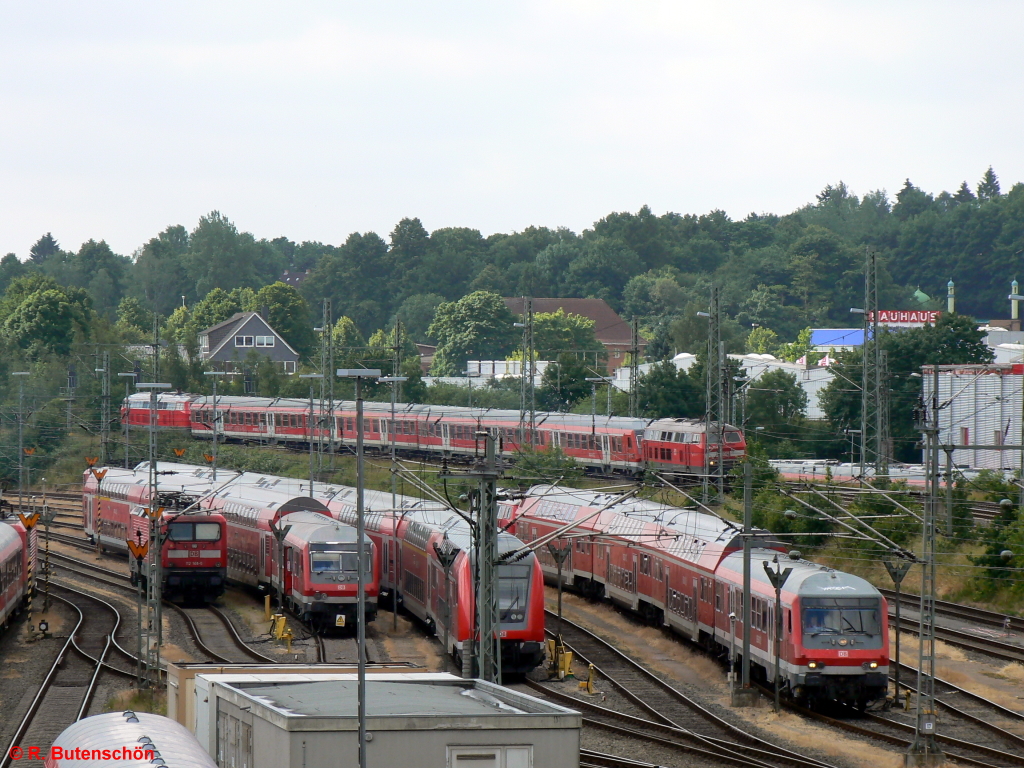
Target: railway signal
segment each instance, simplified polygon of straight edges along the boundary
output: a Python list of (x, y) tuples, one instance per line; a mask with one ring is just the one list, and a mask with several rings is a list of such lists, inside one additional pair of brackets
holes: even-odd
[[(793, 569), (789, 567), (783, 569), (776, 555), (774, 559), (775, 569), (773, 570), (767, 561), (763, 561), (763, 567), (775, 591), (774, 640), (774, 654), (775, 658), (774, 679), (774, 690), (775, 696), (774, 707), (777, 714), (780, 710), (780, 692), (781, 688), (780, 671), (780, 659), (782, 626), (782, 616), (781, 590), (791, 574)], [(794, 550), (790, 553), (790, 557), (795, 560), (800, 560), (800, 553)]]
[(563, 586), (562, 571), (564, 561), (568, 558), (571, 553), (571, 543), (567, 546), (558, 546), (553, 542), (548, 542), (547, 547), (557, 566), (557, 588), (558, 592), (557, 609), (557, 616), (561, 621), (562, 615), (562, 594)]
[(898, 707), (900, 703), (900, 642), (901, 620), (901, 599), (900, 595), (902, 581), (913, 565), (913, 561), (903, 561), (897, 564), (885, 559), (884, 564), (894, 583), (896, 592), (895, 607), (895, 689), (894, 704)]

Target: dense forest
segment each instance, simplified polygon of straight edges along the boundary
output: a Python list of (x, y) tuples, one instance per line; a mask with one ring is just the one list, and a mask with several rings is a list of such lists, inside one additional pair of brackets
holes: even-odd
[[(369, 363), (390, 370), (396, 318), (404, 325), (401, 370), (412, 377), (403, 395), (425, 402), (462, 402), (466, 394), (444, 386), (425, 388), (419, 378), (414, 341), (438, 344), (435, 373), (458, 374), (468, 359), (519, 356), (519, 333), (500, 296), (600, 297), (627, 318), (637, 318), (649, 342), (647, 361), (666, 360), (675, 351), (701, 351), (707, 327), (695, 313), (706, 308), (711, 285), (720, 286), (726, 318), (722, 329), (729, 351), (773, 352), (794, 359), (807, 349), (807, 327), (850, 325), (849, 307), (862, 304), (865, 250), (879, 253), (882, 306), (889, 308), (940, 308), (947, 280), (956, 280), (959, 312), (983, 318), (1006, 315), (1005, 298), (1024, 244), (1024, 183), (1004, 194), (991, 167), (973, 189), (964, 181), (954, 193), (931, 194), (907, 181), (892, 199), (882, 190), (857, 196), (842, 182), (825, 187), (810, 204), (785, 215), (753, 213), (738, 221), (717, 210), (704, 214), (611, 213), (581, 233), (540, 227), (486, 237), (471, 227), (427, 230), (417, 218), (401, 219), (388, 235), (355, 231), (337, 245), (280, 238), (258, 239), (215, 210), (192, 227), (171, 225), (129, 255), (117, 254), (100, 238), (68, 251), (48, 232), (24, 254), (7, 254), (0, 263), (0, 374), (20, 370), (33, 374), (23, 378), (0, 375), (0, 391), (7, 430), (24, 388), (35, 443), (56, 448), (69, 424), (95, 431), (103, 354), (109, 355), (112, 373), (130, 371), (148, 347), (161, 349), (159, 377), (189, 391), (207, 391), (197, 354), (197, 332), (242, 310), (266, 310), (272, 325), (307, 358), (309, 370), (317, 369), (322, 300), (332, 300), (337, 364)], [(842, 455), (841, 430), (856, 422), (859, 403), (849, 392), (833, 391), (826, 403), (830, 421), (811, 437), (801, 415), (806, 406), (793, 382), (778, 380), (765, 396), (751, 393), (747, 414), (775, 455)], [(538, 353), (555, 361), (538, 399), (547, 408), (589, 408), (586, 361), (598, 348), (592, 322), (556, 314), (537, 318)], [(702, 364), (685, 374), (657, 366), (641, 383), (641, 406), (648, 416), (703, 414)], [(932, 354), (949, 363), (983, 360), (986, 354), (969, 321), (951, 323), (913, 341), (915, 353), (894, 357), (917, 366)], [(244, 378), (224, 385), (229, 391), (302, 395), (301, 383), (253, 357)], [(490, 386), (473, 393), (478, 404), (518, 407), (515, 387)], [(305, 276), (298, 289), (279, 281), (286, 271)], [(901, 435), (906, 455), (912, 454), (914, 437), (909, 427)], [(618, 394), (611, 409), (620, 414), (625, 406)], [(857, 366), (855, 353), (841, 364)], [(947, 341), (954, 330), (963, 344)]]

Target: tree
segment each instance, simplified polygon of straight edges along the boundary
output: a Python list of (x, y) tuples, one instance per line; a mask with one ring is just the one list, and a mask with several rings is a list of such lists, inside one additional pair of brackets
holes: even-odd
[(357, 232), (349, 235), (345, 243), (330, 253), (324, 255), (301, 286), (301, 291), (309, 303), (315, 306), (322, 298), (331, 298), (334, 316), (349, 316), (365, 335), (382, 325), (387, 315), (388, 298), (395, 288), (387, 281), (389, 256), (387, 243), (374, 232), (362, 234)]
[(30, 258), (33, 263), (40, 265), (54, 255), (60, 253), (59, 243), (53, 237), (51, 233), (47, 232), (30, 248)]
[(896, 194), (897, 202), (892, 211), (898, 220), (905, 221), (921, 214), (928, 210), (932, 205), (933, 199), (931, 195), (924, 192), (912, 184), (908, 178), (905, 182), (904, 187)]
[(118, 304), (117, 315), (117, 324), (127, 329), (133, 329), (141, 334), (151, 334), (153, 327), (153, 313), (144, 307), (136, 298), (126, 297)]
[(230, 289), (240, 287), (258, 288), (277, 279), (283, 270), (286, 263), (283, 256), (267, 242), (257, 243), (251, 233), (240, 233), (232, 222), (215, 210), (201, 218), (189, 239), (189, 246), (184, 262), (188, 276), (195, 286), (195, 295), (202, 296), (214, 288)]
[(514, 326), (515, 319), (499, 295), (478, 290), (455, 302), (445, 302), (438, 307), (434, 320), (427, 332), (439, 341), (432, 370), (437, 375), (456, 375), (464, 369), (467, 359), (503, 359), (515, 346), (518, 334)]
[[(365, 353), (366, 341), (359, 329), (351, 318), (343, 316), (335, 320), (332, 332), (332, 341), (335, 351), (335, 359), (340, 367), (348, 367), (349, 364), (361, 359)], [(341, 362), (345, 362), (345, 366), (340, 366)]]
[(615, 308), (621, 307), (622, 292), (631, 276), (640, 271), (642, 265), (634, 252), (614, 241), (598, 238), (587, 242), (582, 252), (569, 263), (562, 287), (563, 295), (568, 296), (602, 298)]
[(533, 315), (534, 348), (541, 358), (566, 352), (592, 352), (604, 353), (605, 347), (597, 338), (594, 331), (596, 321), (583, 316), (565, 312), (559, 307), (554, 313), (537, 313)]
[[(424, 294), (414, 294), (403, 301), (396, 312), (395, 316), (402, 321), (411, 339), (429, 343), (432, 339), (427, 332), (436, 312), (438, 306), (445, 301), (444, 297), (436, 293), (426, 293)], [(395, 317), (388, 323), (393, 326)]]
[(748, 353), (757, 354), (773, 354), (777, 349), (779, 345), (779, 341), (778, 334), (769, 328), (757, 327), (752, 329), (746, 340), (746, 348)]
[(978, 185), (977, 190), (978, 199), (982, 201), (992, 200), (1001, 196), (1000, 187), (998, 178), (994, 172), (992, 166), (989, 166)]
[(778, 432), (782, 428), (800, 420), (805, 414), (808, 401), (806, 393), (797, 381), (796, 375), (780, 369), (765, 372), (749, 386), (745, 407), (745, 419), (753, 425), (762, 426), (769, 432)]
[(305, 359), (313, 353), (316, 343), (308, 305), (296, 288), (281, 282), (275, 282), (260, 289), (254, 296), (255, 311), (262, 311), (266, 309), (266, 320), (282, 337), (291, 346)]
[(586, 378), (593, 375), (590, 369), (570, 353), (564, 353), (559, 355), (557, 360), (547, 366), (542, 376), (541, 385), (536, 394), (538, 407), (543, 410), (566, 412), (591, 393), (591, 387)]
[(703, 416), (705, 411), (705, 389), (701, 380), (704, 368), (694, 365), (689, 372), (678, 369), (670, 360), (653, 365), (647, 374), (640, 376), (638, 383), (638, 402), (644, 414), (651, 418), (698, 418)]
[(193, 304), (201, 298), (195, 280), (191, 279), (187, 271), (185, 259), (189, 249), (189, 235), (184, 226), (174, 225), (167, 228), (156, 237), (152, 238), (136, 253), (134, 266), (131, 271), (131, 293), (162, 316), (169, 316), (181, 304), (181, 296), (185, 296), (188, 303)]
[(26, 274), (26, 266), (13, 253), (9, 253), (0, 260), (0, 296), (4, 293), (12, 281)]
[(977, 199), (974, 193), (973, 194), (965, 179), (952, 199), (961, 204), (973, 202)]
[(63, 290), (55, 288), (34, 292), (24, 299), (4, 320), (2, 331), (5, 338), (22, 349), (27, 351), (31, 357), (37, 358), (46, 351), (60, 356), (67, 356), (75, 339), (75, 328), (77, 324), (84, 332), (88, 329), (81, 314), (81, 306)]

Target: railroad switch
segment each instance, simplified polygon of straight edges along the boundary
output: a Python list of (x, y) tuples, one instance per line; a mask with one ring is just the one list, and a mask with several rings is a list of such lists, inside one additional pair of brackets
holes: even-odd
[(274, 639), (279, 640), (283, 639), (287, 627), (286, 622), (286, 617), (282, 614), (274, 614), (271, 618), (271, 631)]

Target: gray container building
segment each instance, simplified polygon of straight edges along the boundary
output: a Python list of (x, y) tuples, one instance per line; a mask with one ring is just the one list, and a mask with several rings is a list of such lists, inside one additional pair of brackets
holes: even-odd
[[(371, 675), (367, 682), (367, 762), (373, 766), (429, 768), (578, 768), (579, 762), (581, 714), (505, 687), (478, 680), (467, 680), (444, 673), (409, 673)], [(220, 765), (232, 768), (311, 768), (357, 764), (358, 723), (355, 674), (239, 675), (200, 674), (195, 677), (196, 736)]]

